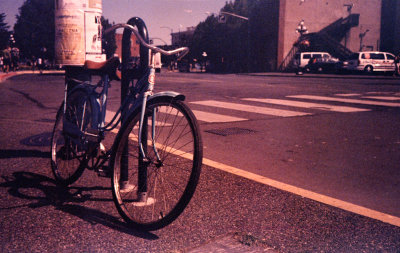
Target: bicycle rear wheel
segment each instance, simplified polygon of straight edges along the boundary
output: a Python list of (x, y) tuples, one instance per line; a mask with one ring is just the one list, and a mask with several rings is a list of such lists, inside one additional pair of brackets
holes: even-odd
[[(202, 160), (202, 142), (198, 125), (193, 113), (183, 102), (174, 100), (169, 97), (161, 97), (149, 101), (146, 110), (146, 117), (144, 130), (142, 138), (143, 148), (149, 161), (143, 161), (139, 151), (138, 138), (140, 115), (140, 109), (130, 116), (118, 134), (115, 144), (116, 149), (111, 162), (113, 169), (112, 185), (114, 201), (119, 212), (126, 222), (134, 227), (146, 230), (156, 230), (168, 225), (180, 215), (189, 202), (195, 191), (200, 175)], [(127, 177), (124, 176), (123, 164), (127, 164)], [(127, 144), (128, 157), (125, 157), (123, 151)]]
[(63, 104), (60, 108), (57, 114), (55, 125), (52, 133), (51, 146), (51, 168), (57, 182), (63, 185), (69, 185), (75, 182), (82, 174), (87, 165), (87, 159), (85, 143), (79, 136), (74, 136), (66, 133), (64, 123), (66, 123), (71, 130), (69, 132), (75, 131), (78, 135), (78, 131), (85, 131), (88, 127), (90, 125), (92, 108), (85, 91), (77, 90), (68, 95), (65, 117), (63, 111)]

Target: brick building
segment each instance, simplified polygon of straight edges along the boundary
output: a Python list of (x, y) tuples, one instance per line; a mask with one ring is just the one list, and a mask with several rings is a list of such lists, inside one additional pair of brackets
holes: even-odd
[[(300, 51), (326, 51), (338, 58), (344, 59), (353, 52), (372, 50), (388, 51), (398, 55), (400, 51), (400, 0), (263, 0), (264, 5), (259, 8), (254, 15), (262, 15), (268, 22), (262, 24), (252, 21), (250, 16), (251, 49), (252, 69), (256, 71), (267, 71), (284, 70), (289, 68), (295, 54)], [(196, 28), (190, 27), (183, 31), (172, 33), (172, 47), (188, 46)], [(117, 34), (116, 39), (118, 48), (116, 53), (120, 55), (122, 35)], [(132, 46), (132, 53), (139, 55), (139, 48), (136, 41)], [(296, 32), (302, 20), (307, 32)], [(300, 41), (306, 41), (308, 46), (304, 46)]]
[(187, 30), (183, 31), (180, 31), (175, 33), (171, 33), (172, 39), (172, 46), (178, 47), (187, 46), (188, 46), (192, 38), (195, 31), (196, 27), (188, 27)]
[[(372, 50), (381, 50), (394, 52), (399, 50), (399, 45), (394, 41), (399, 41), (399, 27), (394, 24), (399, 24), (400, 1), (396, 0), (280, 0), (279, 9), (279, 29), (277, 37), (279, 42), (276, 52), (276, 56), (267, 56), (272, 60), (276, 57), (276, 62), (282, 71), (289, 66), (294, 54), (299, 51), (327, 51), (339, 58), (345, 58), (352, 52)], [(295, 33), (300, 24), (304, 24), (307, 30), (299, 33)], [(308, 47), (302, 47), (295, 43), (298, 41), (307, 41)]]

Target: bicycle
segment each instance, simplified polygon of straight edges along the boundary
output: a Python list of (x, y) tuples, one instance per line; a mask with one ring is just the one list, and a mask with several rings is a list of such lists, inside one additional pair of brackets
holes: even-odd
[[(83, 68), (92, 75), (100, 76), (101, 80), (96, 84), (72, 80), (80, 83), (69, 91), (67, 81), (64, 94), (64, 100), (57, 114), (51, 141), (51, 168), (57, 182), (66, 187), (79, 179), (85, 169), (95, 170), (100, 176), (111, 176), (113, 200), (120, 215), (131, 227), (147, 230), (155, 230), (166, 226), (175, 220), (183, 211), (192, 197), (198, 184), (202, 163), (202, 141), (199, 126), (193, 113), (184, 102), (186, 96), (172, 91), (153, 93), (155, 78), (154, 57), (156, 53), (171, 55), (179, 54), (178, 60), (188, 53), (188, 48), (184, 47), (168, 51), (149, 45), (131, 24), (119, 24), (108, 29), (105, 33), (119, 28), (123, 28), (133, 32), (143, 47), (149, 49), (150, 65), (141, 79), (136, 82), (130, 81), (129, 91), (124, 101), (109, 123), (105, 122), (108, 89), (111, 80), (120, 80), (120, 76), (116, 75), (120, 64), (119, 59), (114, 57), (102, 63), (86, 62)], [(107, 132), (114, 131), (121, 125), (110, 149), (106, 151), (102, 142)]]

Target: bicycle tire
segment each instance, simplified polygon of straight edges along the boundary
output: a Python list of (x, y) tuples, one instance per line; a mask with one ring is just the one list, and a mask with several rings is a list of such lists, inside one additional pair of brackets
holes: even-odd
[[(146, 147), (149, 160), (147, 168), (147, 196), (143, 197), (138, 182), (140, 162), (138, 140), (138, 128), (141, 108), (136, 109), (127, 119), (126, 123), (121, 127), (114, 144), (115, 149), (110, 163), (113, 168), (112, 184), (113, 198), (118, 211), (125, 221), (132, 227), (148, 231), (162, 228), (174, 221), (185, 209), (193, 195), (199, 180), (202, 162), (202, 143), (199, 126), (195, 117), (189, 108), (182, 102), (169, 97), (160, 97), (149, 101), (146, 107), (146, 115), (150, 116), (156, 109), (158, 112), (155, 126), (156, 132), (155, 137), (152, 136), (152, 121), (148, 119), (148, 139)], [(128, 142), (128, 159), (129, 185), (132, 191), (121, 191), (121, 168), (123, 149)], [(156, 162), (157, 156), (152, 144), (153, 138), (162, 164)]]
[[(71, 184), (78, 180), (87, 166), (87, 158), (84, 146), (83, 141), (77, 137), (72, 137), (64, 133), (63, 128), (64, 121), (63, 104), (62, 104), (57, 114), (56, 119), (52, 134), (51, 143), (51, 166), (54, 177), (59, 184), (66, 186)], [(68, 94), (67, 101), (65, 120), (77, 127), (77, 129), (86, 130), (90, 124), (92, 108), (86, 92), (78, 89)]]

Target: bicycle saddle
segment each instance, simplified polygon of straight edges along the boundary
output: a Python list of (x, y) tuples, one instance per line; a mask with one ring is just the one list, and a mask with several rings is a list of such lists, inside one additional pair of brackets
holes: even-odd
[(99, 75), (101, 76), (106, 74), (108, 75), (110, 79), (117, 80), (121, 80), (121, 72), (117, 69), (120, 64), (119, 58), (117, 57), (113, 57), (103, 62), (97, 62), (86, 60), (84, 66), (85, 69), (90, 71), (92, 75)]

